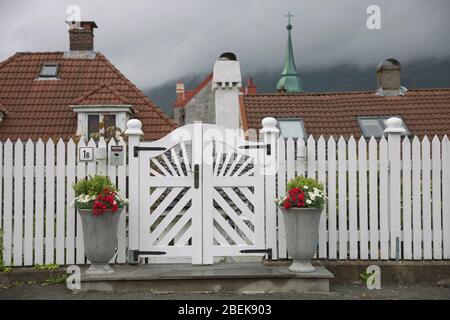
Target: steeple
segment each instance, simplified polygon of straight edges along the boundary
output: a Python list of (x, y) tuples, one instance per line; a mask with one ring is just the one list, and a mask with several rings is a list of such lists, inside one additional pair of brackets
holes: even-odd
[(277, 90), (280, 92), (293, 93), (302, 92), (303, 90), (302, 83), (299, 75), (296, 69), (293, 48), (291, 34), (292, 27), (290, 18), (294, 16), (289, 12), (287, 16), (288, 20), (287, 31), (288, 29), (288, 43), (285, 56), (285, 62), (284, 67), (279, 80), (277, 84)]

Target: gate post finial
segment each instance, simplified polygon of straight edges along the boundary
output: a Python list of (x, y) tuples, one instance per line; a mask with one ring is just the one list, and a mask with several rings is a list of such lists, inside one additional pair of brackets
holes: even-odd
[(127, 128), (125, 132), (124, 133), (129, 136), (132, 135), (143, 135), (142, 128), (142, 124), (140, 120), (136, 119), (130, 119), (127, 123)]
[(262, 120), (262, 127), (261, 133), (279, 133), (279, 129), (277, 127), (277, 121), (275, 118), (271, 117), (267, 117)]
[(401, 119), (397, 117), (390, 117), (386, 122), (386, 128), (383, 132), (386, 134), (393, 133), (398, 133), (402, 134), (407, 132), (403, 126), (403, 123)]

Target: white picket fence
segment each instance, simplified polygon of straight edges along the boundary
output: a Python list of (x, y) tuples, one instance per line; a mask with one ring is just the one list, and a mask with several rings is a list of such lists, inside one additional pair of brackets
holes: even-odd
[[(119, 167), (111, 166), (104, 161), (88, 162), (80, 162), (77, 157), (77, 145), (70, 139), (67, 143), (60, 140), (55, 144), (51, 139), (45, 143), (41, 140), (35, 142), (29, 141), (24, 144), (20, 140), (14, 143), (8, 140), (0, 145), (0, 183), (0, 199), (3, 204), (0, 208), (0, 228), (3, 232), (3, 260), (5, 265), (22, 266), (57, 263), (61, 265), (68, 264), (85, 264), (85, 259), (81, 223), (79, 217), (71, 205), (74, 195), (72, 185), (75, 181), (96, 173), (107, 174), (116, 182), (119, 189), (125, 192), (126, 188), (126, 166)], [(123, 264), (126, 260), (126, 220), (127, 213), (121, 215), (119, 226), (117, 253), (113, 260)], [(112, 140), (108, 146), (102, 138), (98, 143), (98, 147), (108, 147), (117, 144)], [(91, 139), (87, 146), (97, 147), (95, 142)], [(80, 140), (78, 147), (86, 145), (84, 141)], [(125, 145), (124, 141), (120, 140), (118, 145)]]
[[(450, 259), (450, 145), (447, 136), (440, 140), (437, 136), (430, 141), (426, 136), (420, 141), (416, 136), (412, 140), (405, 138), (391, 149), (387, 139), (383, 137), (379, 142), (373, 138), (368, 142), (363, 137), (357, 141), (352, 137), (347, 141), (342, 137), (325, 139), (321, 136), (317, 141), (311, 137), (307, 140), (278, 139), (280, 168), (277, 178), (277, 197), (285, 194), (286, 181), (297, 175), (303, 175), (318, 179), (325, 184), (329, 199), (320, 224), (320, 235), (318, 257), (330, 259), (359, 259), (363, 260), (394, 259), (414, 260), (429, 259)], [(277, 210), (278, 231), (277, 238), (277, 258), (282, 259), (287, 258), (285, 229), (281, 212)], [(398, 155), (397, 159), (389, 159), (389, 150)]]
[[(318, 253), (318, 258), (371, 260), (386, 259), (417, 260), (426, 259), (450, 259), (450, 142), (446, 136), (441, 141), (435, 136), (430, 143), (428, 138), (405, 139), (391, 142), (384, 138), (379, 141), (372, 139), (368, 142), (363, 138), (359, 140), (339, 138), (298, 140), (284, 139), (268, 135), (264, 142), (274, 144), (272, 155), (280, 161), (278, 175), (266, 177), (266, 243), (273, 251), (273, 259), (287, 259), (286, 238), (282, 217), (273, 199), (285, 193), (286, 181), (299, 174), (317, 178), (325, 184), (329, 197), (328, 206), (322, 215)], [(0, 210), (0, 227), (3, 231), (3, 258), (5, 265), (22, 266), (54, 263), (61, 264), (85, 264), (81, 223), (70, 204), (74, 195), (71, 185), (77, 180), (97, 172), (109, 175), (123, 193), (127, 190), (127, 166), (112, 167), (104, 161), (80, 162), (77, 157), (77, 147), (86, 145), (83, 140), (77, 145), (71, 140), (54, 142), (50, 140), (45, 143), (40, 140), (36, 142), (7, 141), (0, 144)], [(118, 263), (125, 263), (128, 240), (127, 217), (127, 212), (120, 219), (117, 256), (113, 259)], [(91, 140), (87, 146), (97, 147), (95, 142)], [(101, 140), (98, 147), (106, 147), (105, 141)], [(118, 144), (126, 145), (122, 139)]]

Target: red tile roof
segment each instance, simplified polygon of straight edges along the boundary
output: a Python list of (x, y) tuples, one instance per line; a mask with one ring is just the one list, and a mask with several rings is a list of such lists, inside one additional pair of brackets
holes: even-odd
[[(167, 134), (176, 127), (172, 120), (166, 115), (100, 53), (96, 53), (95, 59), (73, 59), (65, 58), (63, 52), (43, 52), (41, 53), (18, 53), (0, 63), (0, 101), (8, 112), (0, 123), (0, 140), (13, 139), (37, 139), (60, 138), (67, 139), (75, 135), (77, 126), (76, 115), (69, 106), (76, 104), (111, 105), (132, 105), (136, 113), (136, 117), (142, 121), (145, 140), (156, 140)], [(43, 63), (59, 63), (59, 80), (36, 80)]]
[(320, 135), (343, 135), (347, 137), (351, 135), (358, 137), (362, 134), (357, 120), (357, 116), (401, 116), (412, 135), (425, 136), (442, 135), (450, 135), (450, 87), (441, 89), (417, 89), (409, 90), (405, 96), (390, 97), (386, 96), (379, 96), (372, 92), (313, 93), (289, 94), (267, 94), (245, 95), (243, 99), (244, 119), (243, 123), (248, 123), (248, 127), (254, 129), (260, 129), (262, 119), (269, 116), (277, 118), (299, 118), (303, 119), (306, 132), (316, 137)]

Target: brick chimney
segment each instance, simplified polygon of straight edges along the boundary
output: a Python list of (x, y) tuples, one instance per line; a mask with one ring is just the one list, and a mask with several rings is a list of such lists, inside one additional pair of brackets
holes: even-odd
[(253, 82), (253, 79), (250, 77), (247, 81), (245, 90), (245, 94), (248, 95), (256, 95), (257, 93), (257, 89)]
[(94, 21), (81, 21), (78, 27), (76, 24), (72, 24), (69, 30), (70, 47), (70, 51), (94, 51), (94, 34), (93, 29), (98, 27)]
[(177, 83), (176, 84), (176, 102), (177, 102), (181, 101), (185, 99), (185, 87), (184, 83), (180, 82), (179, 82)]
[(377, 94), (381, 96), (402, 96), (406, 93), (407, 89), (401, 85), (401, 66), (399, 62), (395, 59), (391, 58), (380, 62), (377, 66), (376, 70), (377, 80)]

